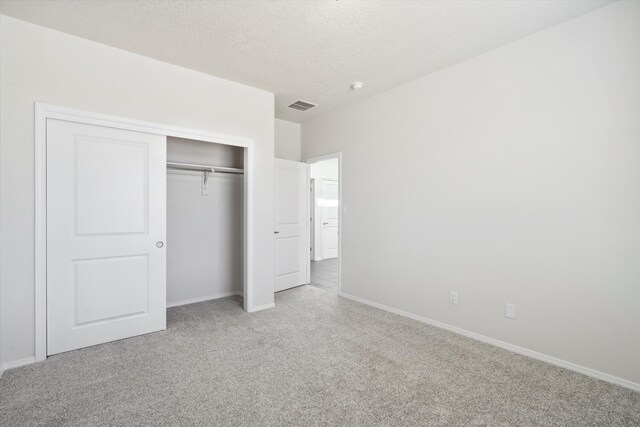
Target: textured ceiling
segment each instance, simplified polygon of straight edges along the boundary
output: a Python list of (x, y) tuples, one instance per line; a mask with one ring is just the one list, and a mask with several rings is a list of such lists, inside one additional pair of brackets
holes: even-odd
[[(267, 90), (276, 93), (276, 117), (299, 122), (322, 112), (338, 108), (487, 51), (608, 4), (610, 0), (561, 0), (511, 1), (491, 0), (465, 1), (359, 1), (353, 0), (279, 1), (113, 0), (0, 0), (0, 13), (171, 63)], [(298, 98), (320, 105), (305, 113), (285, 108)], [(349, 85), (356, 80), (364, 81), (366, 87), (358, 92), (351, 91)]]

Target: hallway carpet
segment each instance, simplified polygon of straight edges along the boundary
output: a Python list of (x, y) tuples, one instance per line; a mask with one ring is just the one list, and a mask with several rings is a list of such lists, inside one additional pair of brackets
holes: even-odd
[(314, 425), (457, 426), (487, 425), (514, 426), (640, 426), (640, 394), (342, 298), (330, 292), (308, 285), (277, 294), (277, 308), (252, 314), (245, 313), (236, 297), (168, 309), (168, 330), (49, 357), (47, 361), (5, 372), (0, 381), (0, 426), (50, 425), (99, 426), (161, 425), (166, 426), (310, 426)]

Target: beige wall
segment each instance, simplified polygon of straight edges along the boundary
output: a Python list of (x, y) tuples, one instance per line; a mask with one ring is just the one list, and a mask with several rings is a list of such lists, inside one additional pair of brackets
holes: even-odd
[[(542, 353), (640, 384), (640, 136), (640, 2), (619, 2), (348, 107), (305, 122), (302, 130), (303, 158), (341, 151), (343, 155), (343, 217), (342, 290), (346, 293)], [(517, 304), (517, 320), (504, 318), (506, 302)], [(458, 290), (459, 305), (448, 304), (448, 290)]]
[(300, 154), (301, 125), (297, 123), (292, 122), (279, 119), (275, 119), (275, 157), (281, 159), (297, 161), (301, 160)]
[(140, 56), (3, 16), (0, 22), (0, 90), (1, 128), (0, 223), (0, 272), (2, 360), (5, 365), (27, 360), (34, 357), (34, 103), (39, 102), (249, 138), (254, 139), (255, 149), (253, 238), (254, 252), (249, 261), (253, 267), (254, 283), (254, 307), (273, 303), (273, 169), (274, 147), (274, 94)]

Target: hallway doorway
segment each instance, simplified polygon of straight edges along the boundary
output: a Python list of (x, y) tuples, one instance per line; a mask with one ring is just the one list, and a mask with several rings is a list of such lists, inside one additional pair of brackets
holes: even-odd
[(310, 164), (309, 171), (310, 182), (309, 187), (310, 225), (309, 229), (310, 255), (310, 284), (338, 293), (340, 292), (340, 260), (341, 212), (340, 153), (307, 160)]

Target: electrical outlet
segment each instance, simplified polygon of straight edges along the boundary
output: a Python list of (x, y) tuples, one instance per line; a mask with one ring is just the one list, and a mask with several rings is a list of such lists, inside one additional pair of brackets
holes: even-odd
[(516, 308), (515, 304), (506, 303), (505, 310), (505, 316), (508, 318), (515, 319), (516, 317)]
[(458, 295), (457, 291), (450, 291), (449, 299), (449, 303), (452, 304), (457, 305), (458, 301)]

